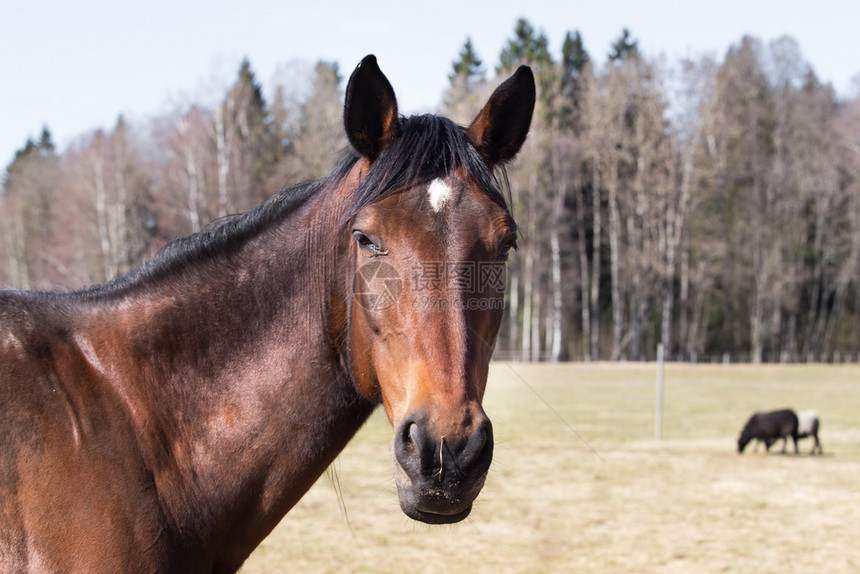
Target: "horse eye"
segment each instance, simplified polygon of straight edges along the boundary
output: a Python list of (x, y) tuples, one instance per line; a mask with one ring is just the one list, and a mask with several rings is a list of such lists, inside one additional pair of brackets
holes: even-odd
[(356, 241), (362, 249), (371, 249), (374, 247), (374, 243), (363, 233), (360, 231), (354, 231), (353, 236)]
[(508, 260), (510, 253), (511, 249), (517, 250), (516, 240), (510, 242), (503, 245), (498, 254), (498, 260), (503, 262)]
[(373, 256), (383, 256), (388, 254), (388, 250), (383, 250), (379, 245), (375, 243), (367, 236), (362, 232), (357, 230), (353, 232), (353, 236), (361, 249), (371, 251)]

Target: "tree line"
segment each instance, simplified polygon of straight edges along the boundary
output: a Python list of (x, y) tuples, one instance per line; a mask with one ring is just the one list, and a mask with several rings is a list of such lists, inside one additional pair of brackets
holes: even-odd
[[(520, 249), (509, 258), (506, 312), (497, 347), (498, 356), (526, 360), (640, 360), (653, 358), (659, 342), (674, 359), (707, 360), (727, 354), (753, 361), (857, 360), (860, 341), (860, 99), (838, 100), (831, 86), (820, 82), (791, 37), (764, 44), (753, 36), (740, 39), (721, 58), (702, 56), (669, 64), (644, 54), (626, 28), (603, 57), (590, 54), (579, 31), (566, 34), (559, 54), (553, 53), (544, 34), (521, 19), (489, 72), (468, 38), (455, 58), (438, 111), (466, 125), (498, 84), (523, 62), (532, 66), (538, 82), (538, 102), (529, 139), (506, 175), (513, 212), (520, 228)], [(331, 171), (346, 143), (341, 125), (343, 82), (336, 63), (321, 62), (276, 84), (268, 103), (247, 59), (235, 81), (214, 105), (188, 104), (145, 125), (132, 127), (120, 117), (113, 129), (86, 134), (60, 155), (46, 127), (38, 140), (27, 141), (7, 168), (0, 197), (0, 285), (31, 289), (71, 288), (102, 282), (122, 273), (171, 239), (200, 229), (212, 220), (250, 209), (285, 184), (316, 179)]]

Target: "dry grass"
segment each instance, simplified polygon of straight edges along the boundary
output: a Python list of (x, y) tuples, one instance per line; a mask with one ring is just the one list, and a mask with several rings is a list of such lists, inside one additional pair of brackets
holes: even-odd
[[(860, 563), (860, 366), (667, 366), (663, 441), (654, 441), (655, 365), (533, 365), (498, 363), (492, 366), (485, 406), (495, 425), (496, 452), (491, 475), (470, 518), (457, 526), (431, 527), (412, 522), (399, 511), (388, 452), (391, 429), (382, 412), (376, 414), (336, 462), (335, 472), (323, 477), (246, 563), (242, 574), (286, 572), (594, 572), (598, 573), (731, 572), (858, 572)], [(736, 436), (751, 411), (784, 407), (818, 409), (822, 422), (821, 435), (825, 456), (736, 453)], [(810, 439), (800, 441), (804, 454), (812, 448)]]

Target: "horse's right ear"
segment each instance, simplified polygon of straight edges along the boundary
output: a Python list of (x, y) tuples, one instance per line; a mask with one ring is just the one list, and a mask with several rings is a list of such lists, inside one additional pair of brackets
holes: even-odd
[(355, 150), (362, 156), (371, 161), (375, 160), (382, 151), (399, 133), (398, 112), (396, 98), (390, 83), (378, 67), (375, 56), (369, 54), (358, 65), (351, 75), (346, 90), (344, 112), (344, 125), (347, 137)]
[(490, 167), (507, 162), (514, 158), (525, 141), (530, 126), (536, 99), (536, 90), (534, 76), (529, 66), (520, 66), (517, 71), (494, 91), (487, 103), (467, 130), (466, 135)]

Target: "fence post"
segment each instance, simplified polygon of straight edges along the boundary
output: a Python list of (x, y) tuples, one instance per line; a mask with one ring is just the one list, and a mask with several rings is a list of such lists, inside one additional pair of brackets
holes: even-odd
[(662, 440), (663, 398), (663, 382), (664, 352), (663, 343), (658, 343), (657, 350), (657, 378), (656, 401), (655, 434), (655, 440)]

